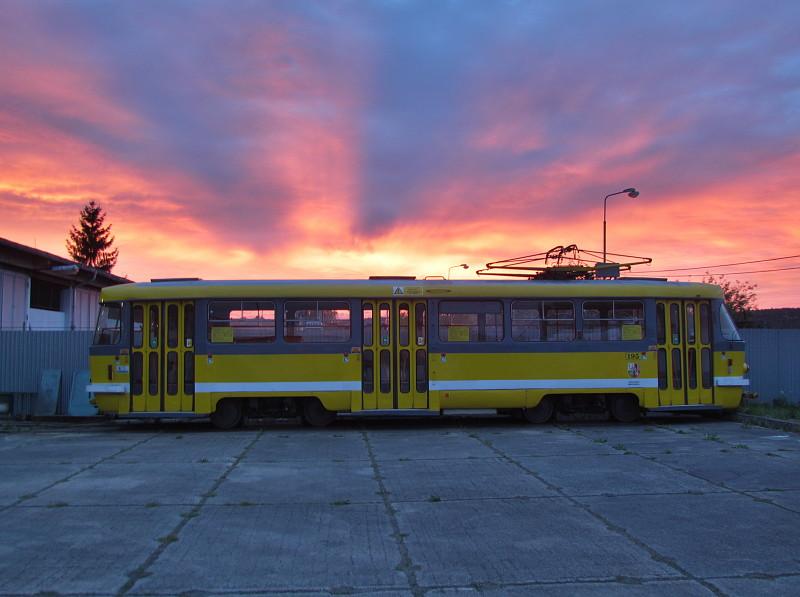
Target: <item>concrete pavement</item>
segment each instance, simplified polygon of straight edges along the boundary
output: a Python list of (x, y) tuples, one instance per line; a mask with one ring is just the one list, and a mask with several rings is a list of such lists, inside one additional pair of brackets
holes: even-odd
[(598, 595), (800, 595), (800, 435), (707, 419), (663, 419), (632, 425), (579, 422), (532, 427), (496, 417), (384, 420), (343, 420), (322, 431), (283, 422), (252, 425), (234, 432), (217, 432), (202, 424), (5, 425), (0, 431), (0, 595), (276, 595), (378, 594), (383, 595)]

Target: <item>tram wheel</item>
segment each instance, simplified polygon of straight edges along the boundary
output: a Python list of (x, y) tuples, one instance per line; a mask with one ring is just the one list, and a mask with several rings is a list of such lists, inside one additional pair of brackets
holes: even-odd
[(303, 418), (304, 422), (313, 427), (325, 427), (334, 421), (336, 417), (336, 412), (327, 410), (317, 398), (312, 398), (305, 401), (303, 407)]
[(537, 406), (533, 408), (528, 408), (523, 410), (524, 417), (529, 423), (538, 424), (542, 424), (548, 422), (552, 417), (555, 411), (555, 403), (552, 398), (543, 398)]
[(623, 423), (632, 423), (636, 421), (640, 418), (641, 412), (638, 401), (634, 396), (616, 396), (610, 399), (609, 407), (612, 417), (616, 420)]
[(229, 430), (238, 426), (242, 421), (242, 405), (240, 400), (230, 398), (221, 400), (217, 404), (215, 412), (211, 416), (211, 422), (214, 427), (224, 430)]

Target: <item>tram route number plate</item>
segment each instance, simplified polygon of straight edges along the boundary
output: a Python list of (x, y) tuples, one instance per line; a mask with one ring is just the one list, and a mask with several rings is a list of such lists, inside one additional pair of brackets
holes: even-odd
[(645, 352), (628, 352), (630, 353), (626, 353), (626, 360), (647, 360), (647, 353)]

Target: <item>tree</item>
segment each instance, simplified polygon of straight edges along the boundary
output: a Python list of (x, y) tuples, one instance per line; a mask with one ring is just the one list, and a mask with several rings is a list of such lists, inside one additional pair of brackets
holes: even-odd
[(747, 321), (747, 314), (757, 308), (756, 299), (756, 284), (745, 281), (733, 280), (735, 281), (727, 280), (724, 275), (714, 276), (707, 272), (703, 282), (720, 286), (723, 291), (726, 305), (737, 323), (743, 323)]
[(80, 212), (79, 228), (72, 225), (66, 245), (69, 253), (73, 260), (87, 266), (108, 272), (115, 266), (118, 256), (118, 248), (111, 249), (114, 239), (110, 234), (112, 225), (104, 226), (105, 212), (94, 201), (90, 201)]

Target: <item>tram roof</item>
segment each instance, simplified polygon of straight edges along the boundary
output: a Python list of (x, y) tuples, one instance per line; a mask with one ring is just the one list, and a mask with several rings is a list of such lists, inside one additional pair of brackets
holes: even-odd
[(613, 280), (562, 281), (514, 280), (419, 280), (397, 279), (363, 280), (184, 280), (124, 284), (103, 288), (101, 295), (101, 301), (224, 298), (460, 298), (492, 297), (497, 298), (642, 297), (687, 298), (723, 298), (723, 292), (718, 286), (709, 284), (625, 278)]

